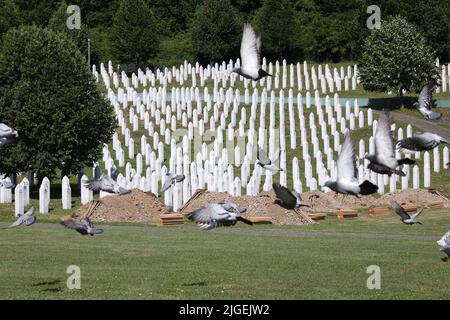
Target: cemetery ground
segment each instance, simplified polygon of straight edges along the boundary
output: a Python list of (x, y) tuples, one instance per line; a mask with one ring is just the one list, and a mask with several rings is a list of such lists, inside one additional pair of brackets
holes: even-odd
[[(448, 229), (450, 218), (448, 210), (426, 210), (421, 217), (422, 226), (402, 225), (395, 214), (374, 218), (362, 213), (359, 218), (341, 220), (331, 216), (315, 225), (300, 227), (261, 226), (226, 228), (205, 232), (190, 224), (181, 227), (161, 228), (150, 225), (139, 227), (122, 224), (121, 226), (104, 226), (106, 233), (93, 237), (83, 237), (56, 224), (38, 223), (31, 227), (13, 230), (2, 229), (0, 233), (1, 248), (0, 277), (0, 298), (5, 299), (401, 299), (449, 299), (448, 280), (448, 264), (439, 260), (442, 256), (435, 241)], [(81, 290), (69, 290), (66, 286), (67, 277), (66, 270), (71, 264), (81, 267)], [(381, 290), (369, 290), (366, 286), (368, 275), (365, 270), (371, 265), (378, 265), (381, 269)]]

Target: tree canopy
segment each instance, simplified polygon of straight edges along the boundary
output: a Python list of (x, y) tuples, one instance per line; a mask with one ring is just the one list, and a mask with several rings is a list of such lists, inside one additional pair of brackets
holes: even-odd
[(403, 90), (412, 91), (418, 91), (435, 72), (435, 67), (434, 52), (426, 43), (425, 39), (417, 29), (400, 16), (398, 16), (386, 21), (382, 21), (380, 29), (374, 29), (364, 43), (364, 50), (358, 65), (362, 83), (365, 89), (369, 91), (379, 91), (381, 92), (392, 91), (402, 95)]
[(116, 126), (112, 107), (98, 91), (95, 80), (90, 71), (85, 58), (80, 52), (74, 42), (64, 33), (60, 33), (34, 26), (22, 26), (16, 29), (11, 29), (4, 35), (0, 44), (0, 113), (3, 121), (14, 127), (20, 133), (17, 143), (0, 149), (0, 172), (10, 174), (29, 171), (37, 173), (39, 178), (48, 177), (53, 179), (59, 169), (64, 174), (74, 174), (84, 167), (89, 166), (100, 156), (103, 143), (108, 143)]

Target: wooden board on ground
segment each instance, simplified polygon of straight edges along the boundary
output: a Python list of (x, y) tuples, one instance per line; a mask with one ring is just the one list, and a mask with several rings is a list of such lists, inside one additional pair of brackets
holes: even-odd
[(358, 217), (359, 214), (357, 210), (349, 209), (341, 209), (336, 212), (337, 217), (341, 219), (343, 218), (347, 218)]
[(386, 207), (376, 207), (369, 210), (369, 215), (372, 216), (388, 215), (390, 212), (390, 208)]
[(167, 226), (184, 225), (185, 221), (184, 216), (180, 214), (162, 214), (157, 217), (156, 222), (158, 226)]
[(406, 212), (413, 212), (417, 211), (417, 206), (413, 204), (405, 204), (401, 206)]
[(327, 214), (325, 213), (310, 213), (309, 212), (308, 217), (315, 221), (318, 220), (322, 220), (326, 218)]
[(252, 216), (245, 217), (254, 224), (272, 224), (272, 221), (270, 217)]

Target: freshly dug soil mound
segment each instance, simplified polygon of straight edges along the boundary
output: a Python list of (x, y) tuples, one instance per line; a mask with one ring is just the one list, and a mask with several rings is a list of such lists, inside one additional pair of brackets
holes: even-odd
[(324, 192), (316, 190), (317, 191), (310, 191), (300, 194), (305, 204), (310, 205), (310, 208), (303, 209), (307, 212), (312, 212), (335, 213), (339, 209), (354, 209), (367, 208), (371, 206), (375, 199), (373, 196), (361, 196), (360, 198), (350, 195), (345, 196), (341, 194), (336, 195), (336, 192)]
[[(139, 223), (153, 221), (158, 215), (171, 213), (170, 209), (163, 204), (153, 193), (146, 193), (137, 189), (133, 189), (131, 193), (124, 195), (113, 195), (102, 198), (100, 205), (88, 216), (92, 221), (103, 222), (126, 222)], [(75, 214), (77, 218), (84, 218), (88, 213), (90, 202), (77, 210)]]
[(180, 212), (183, 214), (188, 214), (195, 210), (212, 203), (216, 203), (222, 201), (229, 201), (247, 209), (243, 216), (253, 216), (270, 217), (273, 224), (282, 225), (306, 225), (315, 223), (311, 219), (300, 210), (291, 210), (285, 209), (274, 203), (275, 195), (273, 191), (263, 192), (255, 196), (245, 196), (235, 197), (223, 192), (210, 192), (203, 190), (198, 190), (185, 205)]
[(390, 205), (391, 201), (395, 200), (398, 204), (407, 204), (411, 203), (421, 207), (426, 205), (431, 202), (435, 202), (442, 201), (445, 208), (450, 208), (450, 201), (446, 198), (433, 191), (431, 192), (427, 189), (407, 189), (398, 192), (385, 194), (378, 199), (374, 201), (373, 205), (376, 206), (386, 205)]

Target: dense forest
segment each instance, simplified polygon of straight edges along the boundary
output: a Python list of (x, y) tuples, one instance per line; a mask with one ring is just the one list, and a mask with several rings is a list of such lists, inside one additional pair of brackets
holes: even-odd
[(285, 59), (292, 61), (312, 60), (317, 62), (351, 60), (358, 59), (362, 53), (361, 45), (370, 32), (366, 25), (366, 20), (371, 15), (367, 11), (367, 6), (376, 4), (380, 7), (382, 21), (390, 16), (400, 15), (416, 26), (436, 52), (441, 61), (450, 61), (450, 40), (448, 36), (450, 20), (450, 5), (448, 0), (417, 0), (413, 2), (406, 0), (178, 0), (70, 0), (70, 5), (78, 5), (81, 9), (82, 30), (69, 30), (65, 27), (67, 2), (59, 0), (0, 0), (0, 36), (9, 29), (24, 24), (33, 24), (68, 33), (83, 53), (87, 53), (87, 38), (91, 39), (92, 63), (111, 60), (117, 63), (156, 67), (178, 64), (185, 60), (206, 63), (227, 60), (238, 56), (243, 22), (251, 22), (263, 39), (263, 55), (270, 59)]

